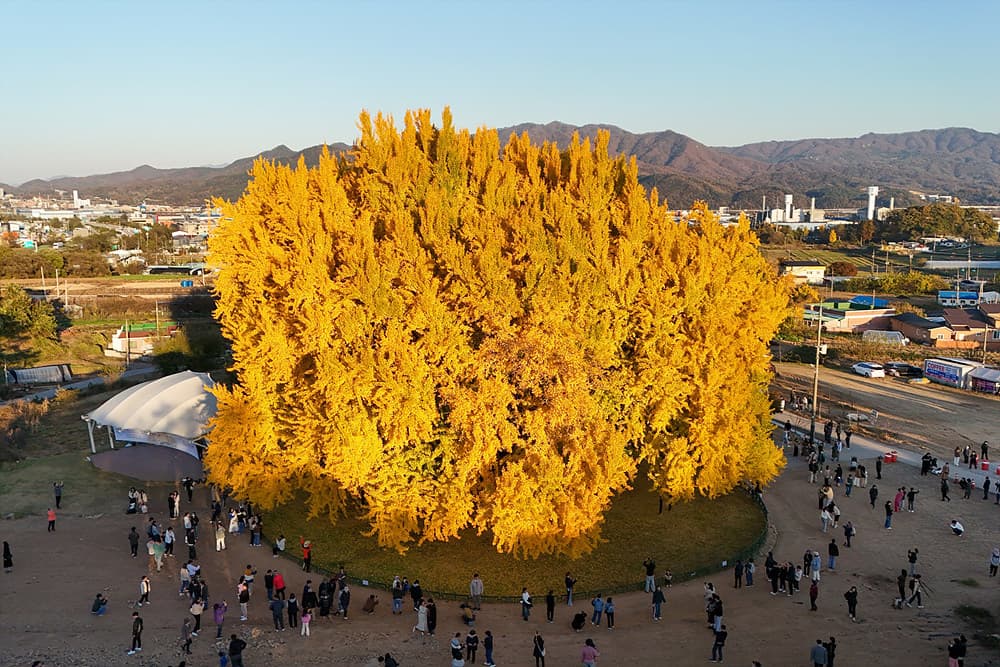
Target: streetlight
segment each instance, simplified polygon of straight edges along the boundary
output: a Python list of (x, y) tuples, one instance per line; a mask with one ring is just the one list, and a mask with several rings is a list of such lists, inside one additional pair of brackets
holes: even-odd
[(817, 325), (817, 337), (816, 342), (812, 405), (810, 424), (810, 444), (815, 443), (816, 423), (818, 415), (818, 387), (819, 371), (821, 355), (825, 350), (821, 342), (823, 307), (822, 302), (819, 306)]

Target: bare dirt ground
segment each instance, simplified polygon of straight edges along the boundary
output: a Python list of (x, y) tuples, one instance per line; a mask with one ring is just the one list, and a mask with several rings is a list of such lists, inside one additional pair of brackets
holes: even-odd
[[(959, 605), (981, 606), (1000, 618), (1000, 577), (988, 578), (989, 551), (999, 544), (1000, 507), (976, 490), (968, 501), (955, 489), (950, 504), (937, 499), (938, 482), (903, 464), (886, 464), (874, 510), (863, 488), (846, 498), (842, 487), (835, 492), (845, 521), (852, 520), (859, 530), (852, 549), (842, 547), (836, 571), (823, 571), (817, 612), (809, 611), (807, 586), (793, 597), (770, 595), (760, 556), (755, 586), (735, 591), (729, 569), (712, 577), (724, 600), (729, 637), (724, 661), (744, 665), (759, 659), (765, 667), (809, 664), (809, 650), (816, 639), (838, 638), (837, 665), (945, 666), (947, 639), (962, 631), (970, 638), (968, 665), (1000, 665), (997, 650), (974, 638), (974, 629), (952, 611)], [(126, 536), (130, 525), (142, 527), (146, 517), (124, 515), (125, 486), (117, 497), (105, 498), (105, 513), (85, 515), (74, 509), (74, 498), (89, 490), (68, 488), (55, 533), (47, 533), (43, 506), (34, 516), (0, 522), (0, 538), (12, 544), (14, 572), (0, 575), (0, 666), (29, 665), (40, 658), (47, 665), (114, 666), (118, 665), (171, 666), (179, 664), (180, 628), (189, 605), (177, 593), (177, 574), (184, 548), (162, 573), (153, 573), (152, 605), (140, 610), (145, 621), (144, 652), (127, 657), (132, 607), (141, 575), (147, 572), (146, 557), (130, 558)], [(376, 665), (375, 655), (389, 651), (405, 666), (449, 665), (448, 640), (455, 631), (465, 635), (456, 602), (440, 603), (437, 636), (424, 640), (411, 634), (415, 613), (391, 616), (386, 592), (374, 616), (364, 616), (359, 609), (369, 591), (355, 587), (350, 620), (315, 621), (311, 638), (274, 630), (262, 586), (264, 570), (277, 567), (289, 578), (289, 590), (300, 593), (306, 574), (284, 559), (273, 559), (267, 547), (250, 548), (247, 539), (230, 537), (230, 548), (217, 554), (204, 536), (198, 548), (213, 601), (226, 600), (231, 604), (223, 634), (238, 633), (248, 641), (245, 665)], [(648, 594), (638, 592), (617, 597), (616, 630), (588, 625), (579, 635), (569, 628), (571, 611), (560, 602), (552, 625), (545, 622), (543, 591), (533, 591), (537, 603), (528, 623), (521, 620), (518, 605), (485, 605), (475, 626), (481, 636), (489, 628), (496, 638), (495, 661), (500, 665), (532, 666), (532, 635), (537, 629), (545, 637), (548, 666), (579, 665), (584, 639), (592, 637), (602, 653), (598, 665), (692, 665), (708, 662), (713, 637), (705, 625), (701, 580), (668, 589), (663, 622), (651, 622)], [(904, 437), (944, 450), (959, 436), (975, 441), (987, 438), (998, 423), (976, 397), (881, 382), (878, 391), (865, 390), (864, 379), (845, 383), (861, 402), (890, 396), (877, 408), (905, 430)], [(773, 550), (777, 559), (800, 562), (807, 547), (825, 553), (831, 537), (842, 543), (843, 532), (821, 533), (814, 485), (808, 483), (803, 460), (792, 458), (783, 476), (764, 492), (774, 529)], [(910, 548), (919, 547), (918, 569), (929, 586), (924, 608), (892, 609), (895, 579)], [(920, 489), (916, 512), (896, 514), (891, 531), (884, 530), (882, 504), (902, 484)], [(234, 594), (235, 583), (247, 562), (259, 569), (249, 621), (241, 624)], [(195, 641), (189, 666), (218, 665), (214, 626), (207, 612), (203, 632)], [(868, 463), (885, 447), (856, 436), (851, 453)], [(859, 588), (859, 622), (851, 623), (842, 594), (852, 585)], [(99, 591), (110, 597), (109, 613), (99, 618), (89, 614), (90, 602)], [(208, 493), (198, 488), (193, 506), (207, 519)], [(958, 517), (968, 530), (962, 538), (951, 535), (947, 522)], [(155, 516), (163, 518), (164, 497), (151, 500)], [(590, 612), (589, 601), (579, 600), (572, 609)], [(420, 578), (420, 563), (415, 561), (407, 576)], [(642, 580), (641, 555), (636, 556), (636, 580)], [(456, 563), (455, 567), (474, 572), (475, 563)], [(901, 395), (913, 398), (905, 407)]]
[[(980, 443), (987, 440), (1000, 446), (1000, 402), (997, 398), (932, 384), (924, 385), (910, 384), (898, 378), (867, 378), (849, 372), (820, 368), (820, 416), (823, 421), (832, 418), (846, 423), (846, 414), (850, 412), (869, 413), (873, 408), (879, 412), (876, 429), (868, 429), (871, 435), (917, 450), (925, 449), (937, 456), (950, 458), (954, 448), (969, 445), (977, 449)], [(775, 384), (785, 389), (782, 395), (787, 401), (790, 389), (811, 397), (814, 366), (793, 363), (775, 363), (778, 373)]]

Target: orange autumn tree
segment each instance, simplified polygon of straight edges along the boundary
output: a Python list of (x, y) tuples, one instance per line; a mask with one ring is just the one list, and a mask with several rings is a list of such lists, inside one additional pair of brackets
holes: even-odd
[(303, 490), (312, 516), (363, 515), (381, 544), (401, 549), (414, 542), (453, 539), (468, 527), (491, 536), (497, 550), (530, 556), (558, 552), (577, 554), (594, 547), (611, 500), (646, 470), (660, 493), (675, 499), (722, 495), (744, 480), (767, 482), (776, 476), (785, 460), (769, 439), (767, 342), (787, 313), (787, 288), (762, 259), (746, 220), (727, 228), (700, 202), (687, 219), (676, 223), (656, 194), (638, 184), (636, 162), (608, 154), (608, 133), (600, 132), (594, 145), (576, 137), (566, 151), (514, 135), (503, 146), (495, 130), (456, 130), (447, 109), (438, 128), (427, 111), (408, 113), (400, 130), (389, 117), (360, 115), (360, 138), (349, 157), (322, 156), (314, 169), (256, 162), (245, 194), (236, 203), (220, 202), (224, 219), (210, 239), (211, 261), (219, 267), (217, 315), (232, 346), (238, 384), (217, 391), (219, 409), (206, 459), (210, 478), (268, 509)]

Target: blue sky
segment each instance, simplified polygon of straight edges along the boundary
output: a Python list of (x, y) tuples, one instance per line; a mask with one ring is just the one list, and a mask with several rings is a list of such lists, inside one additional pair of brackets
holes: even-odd
[(734, 145), (762, 140), (842, 136), (957, 126), (1000, 132), (1000, 90), (994, 34), (1000, 15), (1000, 2), (947, 3), (895, 0), (836, 2), (831, 0), (644, 2), (268, 2), (23, 2), (0, 0), (5, 29), (0, 45), (3, 85), (0, 106), (0, 182), (17, 183), (33, 178), (125, 170), (144, 163), (166, 167), (225, 163), (282, 144), (298, 149), (321, 142), (352, 141), (361, 108), (401, 115), (407, 109), (450, 105), (459, 126), (503, 126), (524, 122), (608, 123), (636, 132), (673, 129), (710, 145)]

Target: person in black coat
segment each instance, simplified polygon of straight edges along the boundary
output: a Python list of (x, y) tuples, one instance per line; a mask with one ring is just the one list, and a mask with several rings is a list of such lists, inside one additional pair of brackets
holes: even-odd
[(535, 659), (535, 667), (545, 667), (545, 653), (544, 640), (540, 634), (536, 631), (533, 640), (533, 650), (532, 654)]
[(318, 607), (318, 598), (316, 593), (312, 588), (312, 580), (307, 580), (304, 586), (302, 594), (302, 607), (305, 609), (314, 609)]
[(418, 610), (420, 602), (423, 597), (421, 587), (418, 579), (415, 579), (412, 584), (410, 590), (411, 597), (413, 602), (414, 611)]

